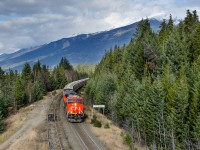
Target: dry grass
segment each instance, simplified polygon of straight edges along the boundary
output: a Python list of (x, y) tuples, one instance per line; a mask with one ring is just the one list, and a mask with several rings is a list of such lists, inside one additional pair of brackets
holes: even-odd
[(27, 119), (27, 113), (23, 113), (27, 111), (25, 110), (27, 109), (23, 108), (19, 110), (19, 112), (15, 115), (13, 115), (9, 117), (5, 120), (5, 124), (7, 125), (6, 130), (4, 133), (0, 134), (0, 143), (3, 143), (5, 141), (19, 129), (20, 129), (23, 124)]
[[(94, 110), (93, 111), (93, 115), (94, 113), (97, 117), (97, 119), (101, 121), (102, 125), (102, 127), (100, 128), (93, 127), (93, 126), (94, 125), (90, 124), (92, 116), (92, 110), (93, 109), (89, 108), (84, 112), (88, 115), (88, 119), (87, 117), (86, 121), (89, 125), (91, 130), (96, 137), (98, 137), (103, 144), (106, 145), (109, 150), (128, 150), (130, 149), (129, 146), (125, 145), (123, 141), (124, 141), (124, 137), (125, 131), (114, 125), (111, 120), (110, 120), (100, 113), (98, 111)], [(139, 144), (135, 143), (134, 144), (134, 148), (138, 150), (150, 150), (146, 147), (141, 147)], [(105, 129), (104, 127), (106, 123), (109, 123), (110, 128)]]
[[(102, 125), (102, 127), (100, 128), (92, 127), (94, 126), (90, 124), (91, 121), (92, 115), (91, 111), (87, 110), (86, 111), (87, 116), (88, 114), (88, 118), (86, 120), (87, 123), (89, 124), (90, 128), (94, 135), (99, 138), (102, 143), (106, 145), (109, 150), (127, 150), (130, 148), (126, 145), (124, 145), (123, 140), (123, 136), (120, 134), (124, 131), (123, 130), (114, 125), (111, 121), (106, 118), (106, 117), (94, 110), (94, 114), (98, 117), (96, 118), (101, 121)], [(105, 130), (104, 125), (109, 122), (110, 128), (106, 129)]]
[(45, 123), (44, 125), (43, 123), (43, 125), (37, 129), (33, 129), (29, 132), (20, 138), (19, 138), (16, 140), (15, 141), (8, 149), (9, 150), (28, 150), (26, 149), (33, 150), (37, 150), (35, 149), (42, 150), (47, 150), (48, 148), (47, 142), (45, 140), (46, 136), (44, 128)]
[(16, 140), (15, 141), (8, 149), (9, 150), (27, 150), (27, 148), (30, 149), (36, 149), (36, 140), (37, 134), (35, 130), (30, 131), (28, 134), (27, 134), (21, 138), (20, 138)]
[[(33, 117), (38, 108), (42, 109), (49, 103), (51, 98), (52, 98), (52, 93), (50, 92), (47, 94), (48, 95), (43, 97), (43, 100), (38, 101), (26, 107), (20, 109), (17, 114), (9, 116), (5, 121), (6, 125), (6, 130), (4, 133), (0, 134), (0, 144), (4, 142), (17, 132), (27, 121)], [(45, 135), (45, 124), (38, 126), (37, 129), (33, 128), (32, 130), (27, 132), (25, 131), (24, 130), (25, 134), (21, 133), (21, 136), (12, 143), (11, 144), (9, 148), (10, 149), (12, 150), (13, 149), (17, 150), (18, 148), (19, 150), (26, 149), (22, 147), (25, 147), (29, 149), (36, 149), (36, 147), (40, 149), (48, 149), (46, 148)], [(61, 92), (61, 90), (57, 90), (56, 92), (57, 94)], [(41, 140), (43, 140), (43, 142), (41, 145)], [(38, 138), (39, 136), (39, 140)]]

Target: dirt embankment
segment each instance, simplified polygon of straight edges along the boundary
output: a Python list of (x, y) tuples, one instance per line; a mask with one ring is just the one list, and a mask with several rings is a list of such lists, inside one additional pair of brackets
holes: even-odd
[[(96, 112), (98, 111), (93, 110), (93, 112), (97, 117), (98, 120), (101, 121), (102, 125), (102, 127), (100, 128), (95, 127), (91, 124), (90, 124), (92, 116), (92, 112), (90, 108), (86, 110), (86, 115), (87, 113), (88, 117), (86, 120), (87, 125), (88, 123), (89, 128), (94, 135), (110, 150), (129, 150), (130, 148), (126, 145), (124, 144), (123, 139), (122, 133), (124, 132), (124, 131), (116, 126), (108, 119), (100, 113)], [(108, 128), (104, 128), (105, 124), (106, 124), (108, 123), (110, 127)]]
[[(25, 150), (30, 149), (28, 150), (35, 149), (47, 149), (46, 134), (45, 124), (47, 111), (50, 103), (53, 97), (52, 93), (48, 93), (43, 99), (28, 106), (20, 109), (16, 115), (13, 115), (7, 118), (5, 122), (8, 125), (6, 131), (2, 134), (0, 134), (0, 150), (8, 149), (9, 150)], [(58, 89), (56, 93), (60, 93), (62, 91)]]

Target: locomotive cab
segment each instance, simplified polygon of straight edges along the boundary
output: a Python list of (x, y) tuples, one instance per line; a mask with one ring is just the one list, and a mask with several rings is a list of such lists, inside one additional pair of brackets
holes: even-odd
[(68, 121), (75, 122), (81, 122), (83, 120), (84, 116), (84, 103), (83, 98), (76, 95), (71, 95), (67, 97), (66, 106), (65, 104), (65, 109)]

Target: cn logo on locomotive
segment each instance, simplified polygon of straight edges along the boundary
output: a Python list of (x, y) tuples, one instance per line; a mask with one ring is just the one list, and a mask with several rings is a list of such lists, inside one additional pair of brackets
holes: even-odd
[(71, 111), (81, 110), (80, 105), (79, 107), (77, 106), (71, 106), (70, 110), (71, 108)]

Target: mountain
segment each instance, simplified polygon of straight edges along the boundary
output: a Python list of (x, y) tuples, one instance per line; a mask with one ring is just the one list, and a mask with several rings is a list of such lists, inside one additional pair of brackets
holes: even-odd
[[(89, 34), (83, 34), (68, 38), (64, 38), (50, 43), (39, 46), (29, 48), (25, 48), (10, 54), (4, 54), (0, 55), (0, 66), (6, 70), (10, 68), (17, 70), (21, 70), (25, 62), (29, 62), (32, 66), (37, 60), (40, 60), (42, 64), (45, 64), (49, 66), (53, 66), (57, 65), (62, 57), (66, 57), (70, 62), (70, 63), (74, 65), (79, 64), (91, 64), (98, 63), (101, 59), (105, 52), (105, 50), (108, 50), (116, 45), (123, 46), (124, 44), (128, 44), (135, 31), (137, 26), (139, 22), (135, 22), (135, 23), (122, 27), (110, 30), (97, 33)], [(150, 19), (150, 23), (153, 30), (156, 32), (159, 31), (160, 21), (154, 19)]]

